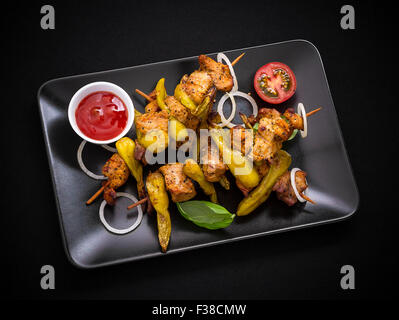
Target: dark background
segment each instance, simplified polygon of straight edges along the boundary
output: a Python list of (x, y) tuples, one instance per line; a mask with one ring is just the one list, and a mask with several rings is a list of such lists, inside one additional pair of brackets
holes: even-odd
[[(396, 277), (397, 262), (396, 233), (397, 211), (394, 207), (394, 171), (396, 164), (393, 155), (398, 135), (395, 129), (396, 106), (393, 98), (395, 82), (393, 44), (395, 40), (393, 9), (383, 2), (268, 1), (256, 2), (245, 1), (179, 2), (115, 1), (104, 2), (47, 1), (28, 4), (16, 3), (11, 7), (3, 8), (3, 75), (5, 81), (1, 120), (3, 185), (1, 219), (2, 255), (1, 262), (8, 272), (3, 275), (6, 287), (2, 292), (8, 298), (56, 298), (183, 299), (317, 299), (390, 298)], [(259, 238), (142, 261), (87, 271), (75, 268), (68, 261), (64, 252), (36, 100), (36, 93), (41, 84), (53, 78), (118, 68), (293, 39), (310, 40), (320, 51), (360, 194), (359, 211), (349, 220), (335, 224)], [(340, 288), (340, 267), (346, 264), (354, 265), (356, 272), (356, 290), (344, 291)], [(56, 290), (43, 291), (40, 287), (40, 267), (46, 264), (54, 265), (56, 272)], [(345, 4), (353, 4), (356, 14), (356, 30), (342, 30), (340, 26), (340, 7)], [(56, 30), (40, 29), (40, 7), (48, 3), (55, 7)]]

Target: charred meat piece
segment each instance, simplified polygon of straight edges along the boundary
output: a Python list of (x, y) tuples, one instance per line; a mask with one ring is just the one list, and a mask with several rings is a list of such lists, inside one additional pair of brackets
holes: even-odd
[(197, 105), (201, 103), (206, 95), (213, 85), (213, 81), (210, 75), (205, 71), (196, 70), (188, 76), (186, 74), (181, 80), (181, 84), (182, 88), (188, 95), (192, 100)]
[(173, 202), (180, 202), (187, 201), (191, 199), (196, 196), (196, 191), (193, 183), (190, 178), (185, 175), (183, 171), (183, 163), (175, 163), (171, 164), (166, 164), (159, 169), (165, 178), (166, 189), (170, 192), (171, 196)]
[(249, 156), (252, 151), (253, 143), (253, 130), (247, 129), (239, 125), (238, 125), (236, 126), (235, 126), (230, 129), (231, 139), (231, 145), (232, 149), (241, 151), (241, 153), (245, 156)]
[(255, 135), (253, 150), (253, 161), (259, 161), (266, 160), (271, 161), (278, 150), (280, 150), (282, 146), (282, 141), (278, 139), (274, 139), (274, 135), (272, 133), (265, 137), (257, 132)]
[[(286, 171), (279, 179), (273, 187), (272, 191), (276, 191), (277, 198), (285, 203), (289, 206), (294, 205), (298, 200), (292, 187), (291, 182), (290, 175), (290, 171)], [(295, 179), (296, 187), (299, 193), (302, 193), (308, 186), (306, 182), (306, 172), (302, 171), (297, 171), (295, 175)]]
[(218, 182), (222, 177), (228, 169), (227, 165), (223, 161), (222, 155), (219, 151), (217, 147), (213, 143), (213, 141), (209, 137), (208, 144), (204, 146), (207, 147), (207, 150), (201, 150), (202, 157), (201, 158), (201, 163), (203, 164), (202, 169), (204, 174), (207, 181), (212, 182)]
[[(116, 195), (116, 191), (114, 189), (107, 187), (105, 187), (103, 195), (105, 201), (110, 205), (114, 205), (117, 197)], [(106, 182), (103, 182), (103, 184), (104, 186)]]
[(190, 110), (182, 105), (174, 96), (167, 96), (165, 99), (165, 103), (169, 109), (170, 113), (170, 115), (174, 117), (188, 128), (194, 130), (198, 127), (200, 120), (199, 118), (191, 114)]
[(200, 123), (200, 119), (189, 112), (189, 113), (184, 123), (183, 124), (187, 127), (185, 128), (191, 129), (195, 131), (198, 127)]
[(284, 112), (283, 116), (288, 120), (291, 125), (293, 129), (304, 130), (303, 117), (296, 113), (291, 109), (288, 109)]
[(109, 205), (114, 205), (116, 197), (115, 189), (116, 189), (125, 184), (129, 176), (129, 170), (126, 164), (122, 158), (116, 153), (111, 156), (111, 157), (105, 164), (102, 170), (104, 176), (109, 177), (106, 183), (108, 182), (107, 186), (104, 190), (104, 198)]
[(258, 173), (262, 178), (266, 176), (268, 173), (270, 169), (270, 166), (268, 162), (264, 160), (261, 161), (255, 162), (254, 163), (255, 167)]
[(184, 123), (188, 116), (189, 110), (185, 107), (173, 96), (167, 96), (164, 101), (167, 106), (169, 110), (171, 115), (181, 122)]
[(150, 102), (145, 106), (145, 113), (150, 113), (160, 111), (160, 109), (158, 105), (156, 100), (154, 100)]
[(147, 164), (147, 162), (145, 158), (145, 155), (146, 149), (139, 143), (137, 139), (135, 140), (134, 157), (135, 159), (141, 162), (145, 165)]
[(267, 110), (261, 113), (264, 115), (260, 118), (259, 123), (258, 132), (264, 137), (265, 137), (272, 133), (279, 138), (284, 141), (288, 139), (292, 133), (292, 130), (289, 123), (284, 119), (282, 118), (280, 113), (276, 109), (272, 109), (262, 108), (261, 110)]
[(259, 110), (258, 117), (258, 129), (255, 136), (253, 151), (253, 158), (255, 161), (266, 160), (271, 161), (277, 151), (281, 149), (283, 141), (286, 141), (291, 135), (294, 129), (287, 119), (287, 122), (276, 109), (263, 108)]
[(144, 136), (149, 132), (154, 129), (159, 129), (167, 133), (168, 131), (168, 122), (169, 116), (167, 111), (158, 111), (160, 112), (145, 113), (141, 115), (136, 117), (135, 121), (136, 125), (136, 129), (138, 132), (139, 130), (143, 137)]
[(231, 91), (233, 84), (233, 79), (228, 66), (217, 62), (210, 58), (205, 55), (200, 55), (199, 58), (200, 70), (206, 71), (211, 77), (216, 88), (221, 91), (226, 92)]
[(151, 99), (155, 100), (157, 96), (156, 90), (155, 89), (148, 94), (148, 95)]
[(207, 121), (210, 127), (212, 127), (216, 126), (221, 122), (221, 118), (219, 114), (215, 111), (211, 111), (208, 115)]

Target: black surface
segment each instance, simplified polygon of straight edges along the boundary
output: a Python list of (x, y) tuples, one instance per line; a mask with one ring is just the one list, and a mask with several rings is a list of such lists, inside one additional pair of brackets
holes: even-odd
[[(358, 207), (359, 197), (347, 156), (320, 56), (313, 44), (302, 39), (280, 43), (224, 52), (232, 60), (242, 52), (246, 53), (245, 59), (235, 68), (240, 91), (250, 93), (257, 99), (258, 107), (269, 106), (257, 98), (253, 86), (253, 78), (258, 67), (268, 61), (282, 61), (290, 66), (295, 73), (298, 83), (296, 95), (278, 108), (283, 112), (285, 106), (295, 106), (302, 101), (310, 110), (316, 108), (311, 106), (323, 106), (323, 112), (309, 119), (309, 135), (304, 141), (299, 137), (283, 146), (292, 155), (292, 167), (299, 167), (308, 172), (310, 187), (307, 193), (318, 205), (305, 204), (289, 207), (272, 197), (267, 205), (261, 205), (247, 217), (238, 217), (229, 228), (216, 231), (203, 230), (181, 217), (176, 207), (171, 204), (170, 208), (173, 230), (167, 254), (219, 243), (224, 243), (277, 232), (287, 231), (329, 222), (337, 222), (351, 216)], [(88, 177), (80, 170), (76, 158), (76, 151), (81, 140), (69, 126), (67, 114), (69, 102), (75, 92), (82, 86), (95, 81), (109, 81), (132, 93), (135, 87), (150, 93), (159, 78), (166, 77), (166, 90), (172, 93), (182, 74), (188, 74), (198, 67), (198, 57), (188, 58), (118, 70), (52, 80), (44, 84), (39, 90), (38, 99), (59, 213), (67, 254), (74, 264), (84, 269), (158, 256), (165, 256), (160, 250), (156, 233), (156, 220), (146, 214), (138, 230), (122, 236), (112, 234), (103, 227), (98, 216), (99, 201), (90, 206), (84, 206), (85, 201), (99, 188), (99, 182)], [(243, 194), (233, 185), (229, 191), (218, 188), (218, 197), (221, 204), (231, 212), (235, 212)], [(117, 206), (108, 217), (112, 224), (127, 229), (137, 218), (137, 213), (131, 213), (126, 220), (126, 203)], [(93, 151), (86, 151), (84, 159), (99, 172), (109, 154), (99, 156)], [(133, 180), (117, 190), (137, 195), (136, 185)], [(248, 113), (251, 109), (249, 103), (242, 99), (237, 99), (237, 110)], [(141, 97), (131, 94), (135, 107), (143, 113), (145, 103)], [(134, 137), (134, 128), (128, 135)]]
[[(341, 2), (247, 2), (238, 4), (220, 3), (203, 4), (183, 2), (176, 4), (114, 1), (110, 3), (53, 2), (56, 9), (56, 31), (44, 31), (39, 28), (41, 3), (5, 8), (3, 51), (6, 55), (3, 76), (7, 81), (2, 118), (2, 145), (6, 155), (2, 157), (4, 179), (2, 220), (3, 264), (9, 271), (6, 277), (4, 294), (10, 298), (314, 298), (389, 298), (396, 279), (397, 261), (396, 236), (397, 222), (393, 178), (396, 163), (393, 157), (397, 136), (393, 120), (396, 115), (395, 82), (390, 76), (396, 63), (394, 59), (393, 13), (388, 3), (366, 1), (353, 3), (356, 10), (356, 29), (345, 31), (339, 27)], [(210, 52), (224, 51), (297, 38), (306, 39), (314, 43), (321, 53), (344, 138), (360, 193), (361, 202), (358, 212), (350, 219), (342, 223), (255, 239), (112, 267), (89, 271), (79, 270), (71, 265), (64, 254), (36, 100), (36, 92), (43, 82), (57, 77), (118, 68)], [(340, 269), (343, 264), (352, 264), (356, 270), (356, 291), (342, 291), (339, 285)], [(40, 290), (40, 266), (51, 263), (56, 269), (56, 290)]]

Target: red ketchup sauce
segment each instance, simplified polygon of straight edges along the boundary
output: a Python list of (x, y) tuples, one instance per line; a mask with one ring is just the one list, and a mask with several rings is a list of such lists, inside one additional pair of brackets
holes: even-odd
[(84, 98), (79, 104), (75, 112), (76, 122), (80, 130), (88, 137), (95, 140), (108, 140), (116, 137), (125, 129), (128, 118), (128, 112), (126, 107), (122, 100), (117, 96), (109, 92), (100, 91), (92, 93)]

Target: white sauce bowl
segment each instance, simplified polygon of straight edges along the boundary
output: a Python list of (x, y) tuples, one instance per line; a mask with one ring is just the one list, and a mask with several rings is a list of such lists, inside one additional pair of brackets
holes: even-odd
[[(88, 84), (78, 90), (74, 95), (70, 101), (68, 109), (68, 116), (70, 124), (74, 131), (82, 138), (87, 141), (91, 143), (98, 144), (109, 144), (115, 142), (123, 137), (128, 133), (132, 126), (134, 121), (134, 106), (132, 101), (130, 97), (125, 90), (118, 86), (112, 83), (108, 82), (95, 82)], [(128, 115), (126, 126), (122, 132), (117, 136), (111, 139), (107, 140), (96, 140), (88, 137), (81, 131), (77, 125), (76, 120), (76, 110), (82, 100), (89, 95), (95, 92), (100, 92), (98, 91), (103, 91), (112, 93), (117, 96), (122, 100), (125, 105), (127, 109)]]

